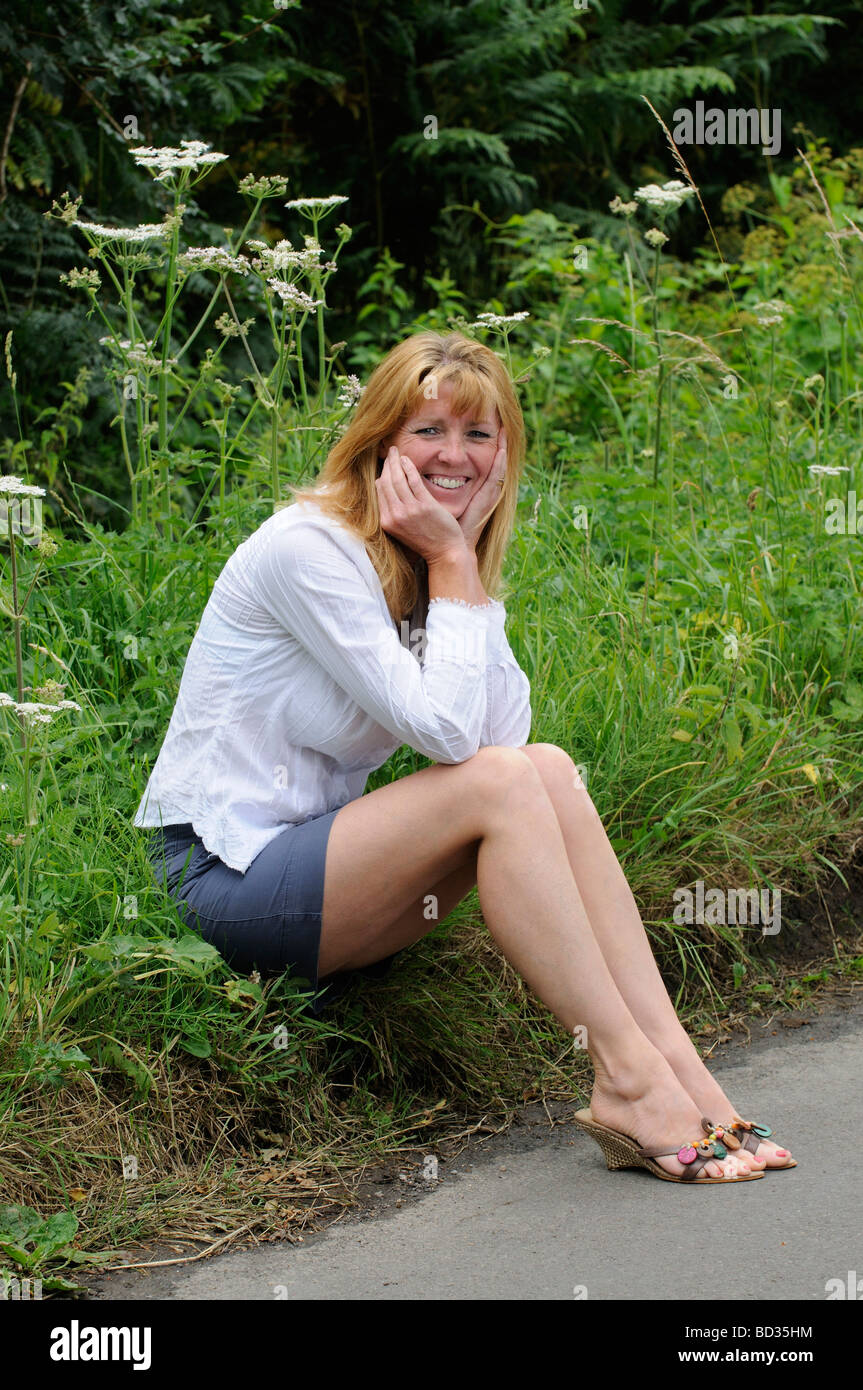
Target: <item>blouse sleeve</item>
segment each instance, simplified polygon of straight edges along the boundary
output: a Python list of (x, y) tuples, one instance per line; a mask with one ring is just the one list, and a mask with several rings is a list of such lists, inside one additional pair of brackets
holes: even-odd
[(518, 664), (507, 639), (504, 625), (505, 611), (500, 604), (498, 614), (491, 617), (487, 648), (488, 662), (486, 675), (487, 693), (487, 704), (481, 739), (481, 746), (493, 744), (506, 746), (521, 747), (528, 742), (532, 720), (529, 679)]
[(438, 601), (430, 605), (427, 621), (425, 659), (422, 665), (402, 644), (394, 624), (382, 613), (380, 594), (375, 592), (336, 532), (305, 518), (274, 538), (258, 559), (259, 597), (264, 609), (305, 647), (324, 670), (381, 726), (431, 760), (452, 765), (474, 755), (481, 745), (488, 704), (488, 635), (495, 608)]

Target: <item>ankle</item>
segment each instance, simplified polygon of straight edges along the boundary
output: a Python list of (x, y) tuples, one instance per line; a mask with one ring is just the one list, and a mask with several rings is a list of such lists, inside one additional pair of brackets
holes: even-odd
[(601, 1063), (594, 1060), (595, 1087), (604, 1095), (632, 1103), (639, 1102), (674, 1077), (668, 1065), (659, 1053), (652, 1050), (646, 1054), (643, 1049), (637, 1057), (625, 1058), (616, 1058), (611, 1062)]

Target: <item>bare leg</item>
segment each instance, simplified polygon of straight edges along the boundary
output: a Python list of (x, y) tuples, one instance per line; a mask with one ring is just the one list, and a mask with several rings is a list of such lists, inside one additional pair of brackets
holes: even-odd
[[(638, 1025), (614, 980), (588, 920), (571, 870), (556, 813), (533, 761), (517, 748), (487, 747), (462, 764), (427, 768), (348, 803), (334, 819), (328, 847), (322, 928), (320, 974), (370, 963), (415, 941), (435, 924), (420, 917), (419, 904), (445, 879), (470, 869), (470, 856), (476, 852), (477, 885), (484, 918), (498, 945), (534, 992), (569, 1031), (583, 1025), (597, 1080), (592, 1106), (597, 1119), (637, 1138), (644, 1147), (676, 1146), (699, 1136), (702, 1112), (681, 1085), (667, 1061)], [(749, 1157), (731, 1156), (705, 1165), (706, 1177), (750, 1172)], [(675, 1157), (658, 1160), (673, 1174), (684, 1171)]]
[[(681, 1025), (661, 977), (630, 888), (587, 790), (579, 786), (575, 766), (566, 752), (552, 744), (526, 745), (523, 750), (536, 766), (557, 815), (572, 870), (593, 931), (617, 985), (637, 1023), (669, 1063), (681, 1083), (703, 1114), (719, 1125), (739, 1113), (702, 1061), (695, 1047)], [(769, 1141), (761, 1141), (756, 1156), (771, 1166), (783, 1166), (790, 1153)]]

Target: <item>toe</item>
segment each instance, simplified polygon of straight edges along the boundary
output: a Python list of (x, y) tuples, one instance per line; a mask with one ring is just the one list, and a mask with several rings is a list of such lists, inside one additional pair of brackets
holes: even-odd
[(791, 1152), (770, 1141), (763, 1141), (758, 1145), (757, 1156), (764, 1159), (765, 1166), (780, 1167), (788, 1164), (791, 1160)]

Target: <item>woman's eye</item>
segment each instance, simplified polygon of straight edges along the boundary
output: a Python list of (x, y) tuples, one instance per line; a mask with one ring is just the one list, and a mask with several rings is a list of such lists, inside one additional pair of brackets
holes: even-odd
[[(470, 434), (477, 435), (483, 439), (487, 439), (491, 437), (489, 433), (478, 429), (470, 431)], [(415, 431), (418, 433), (422, 433), (434, 431), (437, 427), (420, 427)]]

